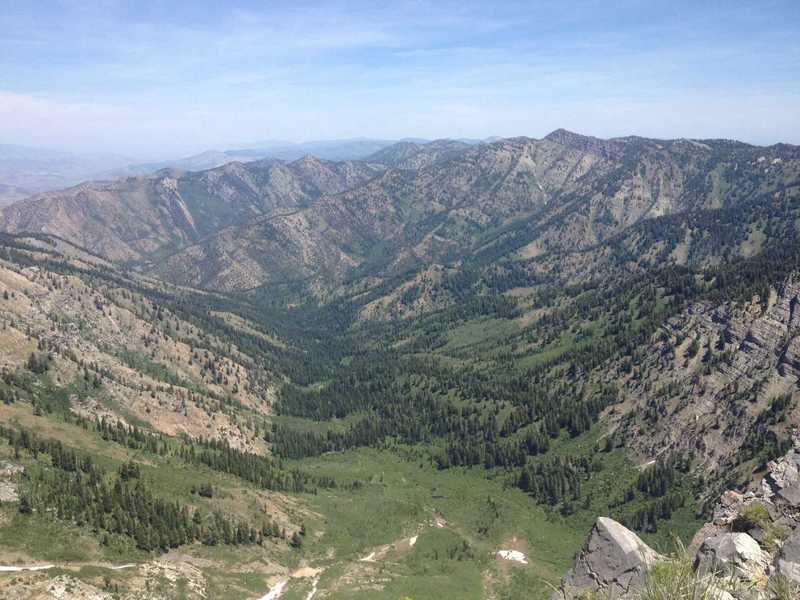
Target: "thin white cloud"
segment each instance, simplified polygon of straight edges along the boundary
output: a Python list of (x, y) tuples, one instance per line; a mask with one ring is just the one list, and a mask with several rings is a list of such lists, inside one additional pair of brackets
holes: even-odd
[[(203, 5), (181, 15), (173, 3), (135, 4), (74, 2), (54, 17), (29, 12), (21, 2), (0, 15), (0, 140), (143, 153), (155, 151), (176, 154), (261, 138), (299, 139), (333, 137), (540, 135), (559, 126), (600, 135), (718, 136), (737, 137), (753, 142), (800, 141), (797, 100), (800, 90), (800, 35), (789, 19), (780, 20), (782, 3), (751, 10), (655, 7), (631, 0), (610, 10), (605, 2), (587, 1), (571, 12), (554, 3), (507, 2), (490, 5), (479, 2), (400, 1), (387, 5), (363, 2), (274, 2), (257, 11), (227, 9), (221, 4)], [(656, 12), (651, 19), (641, 18), (648, 10)]]

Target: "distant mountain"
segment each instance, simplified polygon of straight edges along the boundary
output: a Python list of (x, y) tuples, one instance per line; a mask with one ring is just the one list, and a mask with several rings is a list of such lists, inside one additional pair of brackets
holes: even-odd
[(328, 160), (367, 160), (374, 161), (374, 155), (382, 150), (396, 145), (411, 144), (417, 146), (422, 146), (434, 143), (438, 144), (449, 143), (464, 146), (496, 141), (501, 138), (450, 140), (439, 140), (435, 142), (422, 138), (404, 138), (400, 140), (373, 139), (367, 138), (353, 138), (355, 139), (311, 141), (298, 143), (278, 142), (269, 142), (249, 145), (250, 150), (235, 150), (230, 152), (242, 154), (251, 153), (261, 156), (281, 159), (290, 161), (309, 155)]
[(3, 212), (4, 230), (31, 231), (61, 235), (114, 260), (126, 261), (139, 260), (179, 249), (231, 226), (241, 226), (278, 212), (287, 213), (308, 205), (323, 194), (339, 192), (353, 187), (383, 171), (384, 167), (358, 162), (329, 162), (308, 157), (291, 163), (268, 159), (245, 164), (231, 163), (215, 169), (197, 172), (164, 169), (154, 174), (108, 182), (85, 183), (59, 192), (46, 192), (10, 206)]
[[(362, 138), (339, 140), (325, 140), (296, 143), (280, 141), (262, 142), (238, 149), (226, 150), (209, 150), (182, 158), (140, 163), (126, 157), (114, 155), (83, 155), (50, 149), (0, 144), (0, 207), (34, 194), (68, 187), (91, 180), (114, 180), (127, 177), (146, 176), (164, 169), (184, 171), (203, 171), (220, 167), (233, 162), (247, 163), (268, 158), (293, 161), (309, 155), (326, 160), (368, 160), (381, 163), (379, 152), (396, 145), (410, 144), (418, 155), (417, 162), (409, 161), (403, 167), (389, 153), (383, 156), (391, 165), (403, 168), (413, 168), (429, 160), (435, 160), (447, 151), (483, 142), (479, 140), (452, 141), (441, 140), (434, 142), (418, 138), (409, 138), (399, 141)], [(423, 155), (418, 152), (424, 146), (429, 146)]]
[(70, 158), (71, 154), (66, 152), (47, 148), (41, 148), (18, 145), (4, 144), (0, 144), (0, 161), (13, 160), (52, 160)]
[(8, 185), (0, 183), (0, 207), (6, 206), (12, 203), (32, 195), (31, 191), (20, 187)]
[(98, 178), (98, 174), (130, 163), (131, 159), (116, 155), (92, 154), (88, 155), (76, 154), (49, 149), (11, 145), (0, 145), (0, 199), (0, 203), (8, 203), (34, 193), (67, 187), (87, 180)]
[(470, 147), (467, 142), (448, 140), (438, 140), (424, 143), (403, 141), (384, 148), (367, 157), (368, 161), (403, 169), (417, 169), (441, 160), (449, 158)]
[(260, 152), (251, 150), (233, 151), (225, 151), (209, 150), (198, 154), (179, 159), (127, 165), (123, 167), (111, 170), (97, 175), (96, 179), (118, 179), (124, 177), (138, 176), (151, 174), (164, 169), (173, 169), (183, 171), (202, 171), (219, 167), (232, 162), (238, 162), (245, 163), (264, 158), (267, 156)]
[(209, 150), (183, 158), (140, 163), (123, 156), (98, 154), (86, 155), (44, 148), (0, 144), (0, 207), (37, 193), (70, 187), (91, 180), (114, 180), (122, 178), (149, 175), (164, 169), (173, 169), (181, 171), (204, 171), (235, 162), (245, 163), (268, 158), (293, 161), (310, 154), (326, 160), (358, 160), (395, 143), (393, 140), (364, 139), (314, 141), (299, 143), (277, 141), (254, 144), (250, 147), (230, 150)]
[(360, 160), (386, 147), (396, 143), (396, 140), (386, 140), (361, 138), (353, 139), (312, 141), (295, 143), (268, 142), (260, 144), (253, 144), (250, 149), (244, 152), (254, 152), (266, 157), (275, 158), (289, 161), (296, 160), (307, 155), (312, 155), (325, 160)]
[[(226, 150), (209, 150), (184, 158), (128, 165), (104, 173), (96, 174), (96, 179), (114, 179), (151, 174), (163, 169), (173, 169), (187, 171), (202, 171), (219, 167), (232, 162), (246, 163), (267, 158), (277, 159), (291, 162), (307, 156), (314, 156), (321, 159), (338, 161), (345, 160), (362, 160), (383, 149), (398, 143), (392, 140), (360, 139), (312, 141), (299, 143), (275, 141), (256, 143), (238, 149)], [(419, 145), (428, 141), (415, 139), (412, 143)]]

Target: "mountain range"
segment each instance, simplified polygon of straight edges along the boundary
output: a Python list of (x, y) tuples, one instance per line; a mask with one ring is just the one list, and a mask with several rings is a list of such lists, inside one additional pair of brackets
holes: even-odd
[(38, 192), (66, 187), (93, 178), (97, 178), (103, 172), (128, 164), (131, 160), (122, 156), (100, 154), (82, 155), (62, 151), (22, 146), (0, 144), (0, 207)]
[[(148, 162), (139, 162), (126, 157), (109, 154), (80, 154), (43, 148), (8, 145), (0, 145), (0, 207), (37, 193), (54, 190), (92, 180), (113, 180), (126, 177), (148, 175), (163, 169), (173, 169), (189, 171), (200, 171), (219, 167), (232, 162), (246, 162), (268, 158), (273, 158), (290, 161), (310, 155), (329, 160), (360, 160), (384, 148), (394, 145), (398, 141), (361, 138), (352, 139), (299, 142), (274, 141), (254, 143), (240, 149), (224, 150), (209, 150), (182, 158)], [(401, 142), (425, 144), (428, 140), (410, 139)], [(464, 144), (479, 144), (482, 140), (463, 140)]]
[[(686, 543), (714, 515), (724, 489), (754, 487), (793, 446), (792, 430), (800, 424), (800, 323), (796, 307), (800, 301), (800, 147), (784, 144), (762, 147), (729, 140), (596, 138), (558, 129), (541, 139), (352, 141), (341, 156), (330, 146), (325, 156), (274, 152), (269, 158), (239, 150), (107, 180), (39, 193), (0, 209), (0, 357), (4, 419), (28, 437), (1, 429), (0, 457), (34, 475), (7, 479), (29, 506), (0, 520), (0, 540), (25, 558), (88, 565), (131, 560), (138, 573), (158, 573), (166, 586), (152, 597), (179, 597), (181, 579), (190, 597), (281, 596), (336, 598), (432, 598), (456, 592), (466, 598), (547, 598), (579, 550), (586, 531), (632, 539), (602, 516), (619, 520), (664, 554), (674, 536)], [(139, 468), (145, 494), (176, 502), (175, 515), (201, 514), (192, 528), (177, 517), (126, 525), (118, 514), (126, 496), (100, 493), (90, 510), (53, 498), (92, 497), (80, 484), (100, 478), (132, 495)], [(29, 441), (32, 431), (51, 452), (56, 440), (108, 470), (102, 477), (86, 466), (85, 478)], [(109, 572), (110, 581), (131, 599), (147, 592), (136, 577)], [(31, 535), (52, 526), (53, 549), (35, 551)], [(81, 551), (70, 555), (61, 541), (79, 538)], [(100, 593), (98, 578), (70, 575)], [(31, 576), (19, 583), (34, 591), (42, 583)], [(74, 478), (62, 489), (54, 472)]]
[[(798, 148), (784, 145), (762, 148), (729, 141), (651, 140), (633, 137), (602, 141), (561, 130), (540, 139), (515, 138), (477, 146), (446, 140), (420, 145), (406, 141), (383, 149), (361, 161), (329, 161), (308, 156), (292, 161), (267, 159), (226, 165), (197, 173), (164, 169), (150, 175), (99, 183), (86, 183), (67, 190), (38, 195), (0, 212), (0, 227), (7, 231), (48, 233), (73, 241), (103, 256), (178, 283), (222, 291), (242, 291), (269, 283), (294, 284), (302, 281), (307, 288), (332, 293), (349, 284), (347, 275), (367, 268), (384, 283), (434, 265), (475, 264), (486, 270), (502, 259), (538, 278), (557, 278), (574, 284), (598, 268), (643, 267), (669, 258), (678, 264), (711, 264), (724, 252), (753, 255), (773, 242), (772, 229), (764, 224), (779, 194), (797, 178)], [(712, 219), (729, 220), (731, 228), (723, 233), (713, 226)], [(623, 249), (634, 264), (624, 265)]]

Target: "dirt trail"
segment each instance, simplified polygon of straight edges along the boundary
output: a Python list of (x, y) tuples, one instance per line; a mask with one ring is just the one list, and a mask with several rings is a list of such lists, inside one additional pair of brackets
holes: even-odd
[(56, 568), (71, 569), (78, 569), (82, 567), (89, 566), (105, 568), (112, 570), (119, 570), (138, 567), (140, 565), (132, 563), (119, 565), (111, 565), (103, 563), (90, 562), (88, 563), (69, 563), (62, 565), (49, 564), (31, 565), (0, 565), (0, 573), (7, 572), (39, 571), (48, 570)]
[(282, 594), (285, 587), (289, 580), (287, 579), (283, 579), (270, 588), (269, 592), (265, 595), (258, 600), (277, 600)]
[(368, 554), (357, 561), (361, 562), (374, 563), (384, 560), (391, 550), (401, 554), (408, 551), (416, 545), (419, 533), (412, 536), (401, 538), (390, 544), (381, 545), (377, 547)]
[(56, 567), (56, 565), (50, 564), (45, 565), (21, 566), (0, 565), (0, 572), (12, 572), (33, 571), (46, 570), (51, 569)]
[(325, 570), (321, 568), (315, 568), (306, 566), (297, 569), (288, 577), (281, 579), (270, 588), (266, 595), (260, 597), (258, 600), (278, 600), (283, 593), (288, 583), (293, 579), (314, 578), (312, 584), (312, 589), (307, 596), (307, 600), (311, 600), (317, 592), (317, 587), (319, 580), (319, 575)]
[(306, 597), (306, 600), (313, 600), (314, 597), (317, 593), (318, 589), (319, 577), (317, 577), (313, 580), (312, 584), (312, 588), (309, 592)]

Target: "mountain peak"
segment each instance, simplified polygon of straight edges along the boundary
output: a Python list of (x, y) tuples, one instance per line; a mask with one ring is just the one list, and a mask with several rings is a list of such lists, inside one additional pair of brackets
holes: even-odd
[(544, 139), (551, 142), (576, 150), (598, 154), (606, 156), (617, 156), (620, 152), (620, 145), (613, 140), (609, 140), (580, 134), (560, 128), (547, 135)]
[(577, 143), (585, 144), (588, 140), (604, 141), (597, 138), (576, 133), (563, 128), (559, 128), (546, 135), (543, 139), (564, 145), (573, 145)]
[(316, 166), (321, 165), (324, 161), (318, 157), (312, 154), (306, 154), (295, 161), (294, 160), (294, 164), (301, 166)]

